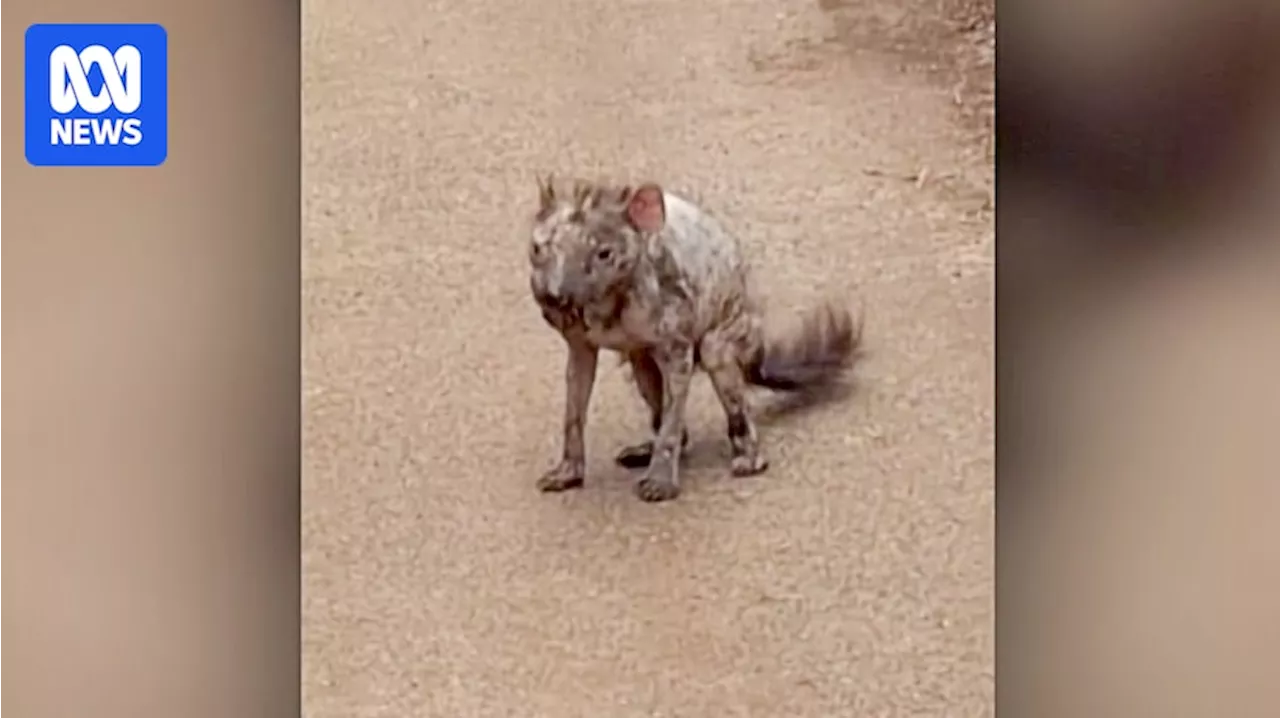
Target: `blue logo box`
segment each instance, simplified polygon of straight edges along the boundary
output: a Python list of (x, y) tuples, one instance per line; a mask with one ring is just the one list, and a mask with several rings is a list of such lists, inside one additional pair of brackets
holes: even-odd
[(34, 24), (25, 33), (25, 151), (28, 162), (36, 166), (157, 166), (165, 161), (168, 151), (168, 100), (167, 32), (160, 24)]

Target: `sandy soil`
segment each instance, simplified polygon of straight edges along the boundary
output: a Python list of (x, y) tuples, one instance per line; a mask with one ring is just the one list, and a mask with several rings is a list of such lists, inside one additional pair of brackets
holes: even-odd
[[(993, 714), (993, 183), (989, 160), (989, 28), (981, 22), (953, 24), (928, 2), (913, 10), (891, 0), (747, 3), (657, 0), (448, 3), (437, 0), (310, 0), (305, 5), (305, 251), (304, 706), (310, 718), (382, 716), (984, 716)], [(556, 456), (562, 400), (562, 343), (542, 322), (527, 295), (523, 227), (535, 197), (534, 174), (548, 170), (656, 179), (693, 193), (743, 235), (773, 307), (782, 313), (828, 293), (866, 307), (868, 352), (852, 396), (800, 415), (775, 415), (761, 427), (774, 466), (765, 476), (737, 481), (727, 476), (724, 420), (705, 381), (697, 383), (689, 412), (695, 441), (681, 500), (657, 506), (639, 503), (611, 455), (645, 429), (645, 416), (619, 368), (603, 363), (588, 430), (589, 485), (568, 495), (539, 495), (532, 483)]]

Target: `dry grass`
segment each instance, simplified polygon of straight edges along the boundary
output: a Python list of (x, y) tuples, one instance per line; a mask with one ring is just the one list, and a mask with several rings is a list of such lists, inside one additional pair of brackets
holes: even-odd
[(984, 141), (989, 155), (994, 151), (995, 68), (995, 37), (996, 17), (994, 0), (935, 0), (937, 13), (946, 23), (959, 32), (944, 50), (954, 62), (953, 73), (956, 77), (956, 102), (967, 119), (976, 122), (984, 134)]

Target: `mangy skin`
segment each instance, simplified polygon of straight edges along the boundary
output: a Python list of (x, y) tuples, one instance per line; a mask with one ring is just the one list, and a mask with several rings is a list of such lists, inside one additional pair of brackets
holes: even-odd
[(845, 368), (860, 338), (847, 311), (826, 304), (793, 336), (766, 344), (759, 308), (750, 289), (749, 272), (738, 242), (720, 223), (690, 202), (650, 184), (635, 188), (580, 182), (558, 185), (552, 178), (540, 184), (540, 204), (530, 236), (531, 288), (546, 321), (560, 332), (568, 347), (563, 455), (559, 463), (536, 482), (542, 491), (559, 491), (583, 486), (585, 470), (584, 426), (601, 348), (618, 352), (630, 366), (638, 390), (650, 408), (653, 440), (624, 449), (616, 459), (626, 467), (648, 467), (635, 487), (640, 499), (663, 502), (680, 494), (679, 457), (687, 438), (683, 415), (695, 368), (705, 369), (725, 411), (732, 450), (731, 471), (739, 477), (760, 473), (768, 467), (746, 399), (747, 383), (787, 390), (823, 382)]

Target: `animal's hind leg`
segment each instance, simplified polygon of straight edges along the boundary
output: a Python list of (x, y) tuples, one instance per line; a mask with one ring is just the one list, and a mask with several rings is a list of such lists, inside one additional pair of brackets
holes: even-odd
[[(650, 412), (650, 427), (655, 436), (661, 425), (663, 401), (663, 378), (660, 368), (650, 353), (641, 351), (628, 355), (627, 360), (630, 366), (635, 383)], [(653, 449), (653, 443), (652, 439), (622, 449), (616, 456), (616, 463), (628, 468), (645, 468), (651, 463)], [(688, 444), (688, 435), (686, 431), (682, 436), (682, 447)]]
[(703, 340), (701, 350), (703, 365), (726, 414), (728, 437), (732, 448), (731, 471), (734, 476), (748, 476), (761, 473), (768, 468), (768, 460), (763, 456), (755, 423), (751, 416), (746, 396), (746, 382), (739, 358), (739, 347), (741, 343), (730, 333), (713, 333)]

